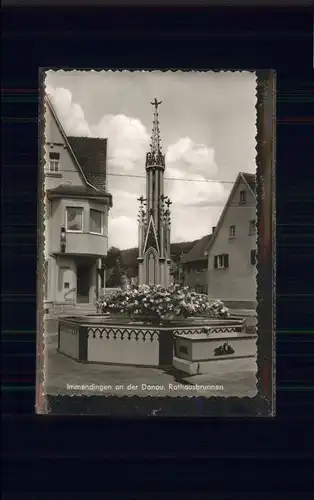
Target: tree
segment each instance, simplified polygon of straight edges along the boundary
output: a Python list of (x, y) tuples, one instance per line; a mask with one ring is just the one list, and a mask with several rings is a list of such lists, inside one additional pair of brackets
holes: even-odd
[(117, 266), (117, 259), (120, 259), (121, 261), (121, 250), (118, 248), (113, 246), (108, 249), (107, 255), (105, 260), (105, 264), (107, 269), (111, 269)]
[(107, 279), (106, 286), (110, 288), (117, 287), (121, 285), (121, 264), (120, 266), (121, 258), (121, 252), (119, 248), (113, 246), (109, 248), (106, 259)]

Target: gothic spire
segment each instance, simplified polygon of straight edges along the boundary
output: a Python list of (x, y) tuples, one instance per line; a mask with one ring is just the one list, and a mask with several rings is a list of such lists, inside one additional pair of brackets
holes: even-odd
[(150, 103), (154, 106), (154, 114), (152, 131), (151, 142), (150, 146), (151, 154), (156, 156), (157, 157), (162, 151), (160, 140), (159, 120), (158, 117), (158, 107), (162, 102), (163, 101), (158, 101), (156, 97), (155, 97), (154, 101)]
[(152, 132), (151, 140), (150, 149), (146, 156), (146, 167), (160, 167), (165, 168), (165, 156), (162, 150), (160, 136), (159, 124), (158, 111), (158, 106), (162, 103), (156, 98), (151, 103), (154, 107), (154, 114)]

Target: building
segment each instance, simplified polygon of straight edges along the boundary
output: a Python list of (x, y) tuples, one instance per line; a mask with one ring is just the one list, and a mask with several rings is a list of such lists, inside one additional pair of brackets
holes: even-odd
[(106, 159), (107, 143), (106, 139), (79, 137), (67, 137), (51, 103), (47, 97), (45, 104), (46, 110), (44, 183), (45, 189), (45, 261), (46, 273), (45, 296), (45, 312), (68, 312), (74, 309), (94, 310), (96, 299), (104, 285), (103, 257), (107, 255), (108, 241), (108, 213), (112, 203), (112, 197), (106, 190)]
[(255, 175), (241, 172), (238, 175), (219, 220), (207, 247), (208, 257), (208, 292), (209, 298), (215, 298), (223, 300), (229, 308), (238, 308), (255, 309), (257, 288), (256, 279), (256, 250), (257, 246), (256, 227), (256, 184)]
[(207, 294), (208, 292), (208, 266), (207, 247), (210, 241), (212, 235), (206, 235), (196, 242), (190, 251), (186, 254), (182, 256), (179, 266), (180, 270), (180, 281), (184, 286), (188, 286), (193, 289), (198, 293)]
[(138, 200), (140, 203), (138, 220), (139, 224), (138, 236), (139, 240), (138, 269), (138, 280), (139, 284), (151, 284), (160, 285), (165, 288), (169, 287), (170, 281), (170, 208), (171, 202), (168, 197), (164, 195), (164, 184), (165, 156), (161, 149), (158, 112), (158, 106), (162, 103), (156, 99), (151, 103), (154, 107), (154, 113), (152, 133), (150, 149), (146, 156), (146, 199), (142, 195)]

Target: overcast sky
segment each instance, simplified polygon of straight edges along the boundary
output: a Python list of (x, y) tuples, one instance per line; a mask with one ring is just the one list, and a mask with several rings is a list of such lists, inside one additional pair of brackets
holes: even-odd
[[(232, 185), (239, 171), (255, 173), (256, 139), (256, 75), (249, 72), (187, 72), (136, 72), (48, 71), (46, 79), (46, 90), (50, 96), (60, 120), (68, 135), (99, 137), (108, 137), (108, 190), (113, 194), (113, 207), (110, 212), (109, 225), (109, 246), (113, 245), (123, 249), (137, 246), (137, 198), (145, 192), (145, 179), (130, 176), (145, 176), (145, 156), (148, 148), (152, 125), (153, 111), (150, 101), (155, 97), (163, 101), (159, 109), (160, 126), (163, 149), (166, 153), (166, 167), (165, 176), (177, 179), (165, 181), (165, 192), (172, 200), (172, 242), (191, 241), (210, 233), (212, 227), (216, 224)], [(206, 178), (214, 182), (203, 182)]]

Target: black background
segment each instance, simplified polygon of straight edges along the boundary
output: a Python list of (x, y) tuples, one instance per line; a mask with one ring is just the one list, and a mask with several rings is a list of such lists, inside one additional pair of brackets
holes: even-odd
[[(120, 491), (124, 498), (155, 498), (151, 492), (141, 496), (140, 491), (165, 492), (157, 497), (166, 498), (170, 491), (181, 491), (180, 498), (201, 498), (195, 491), (242, 492), (239, 498), (259, 498), (257, 492), (288, 491), (301, 498), (301, 491), (312, 492), (310, 459), (314, 408), (313, 384), (313, 328), (314, 324), (313, 265), (313, 168), (313, 106), (314, 81), (312, 28), (313, 21), (311, 8), (174, 8), (80, 8), (7, 8), (3, 10), (3, 66), (2, 85), (4, 89), (28, 89), (33, 98), (21, 103), (23, 92), (17, 92), (14, 102), (4, 99), (2, 113), (2, 338), (8, 341), (3, 345), (2, 366), (4, 388), (2, 400), (5, 460), (1, 468), (5, 491), (33, 492), (30, 498), (37, 498), (34, 492), (63, 491)], [(277, 402), (277, 419), (191, 420), (165, 420), (152, 417), (145, 420), (119, 420), (91, 417), (34, 417), (35, 394), (31, 387), (35, 381), (36, 282), (38, 158), (38, 80), (39, 66), (48, 68), (197, 69), (277, 69), (277, 101)], [(18, 349), (11, 333), (14, 329), (26, 340)], [(108, 493), (101, 498), (123, 498)], [(48, 498), (48, 492), (37, 497)]]

